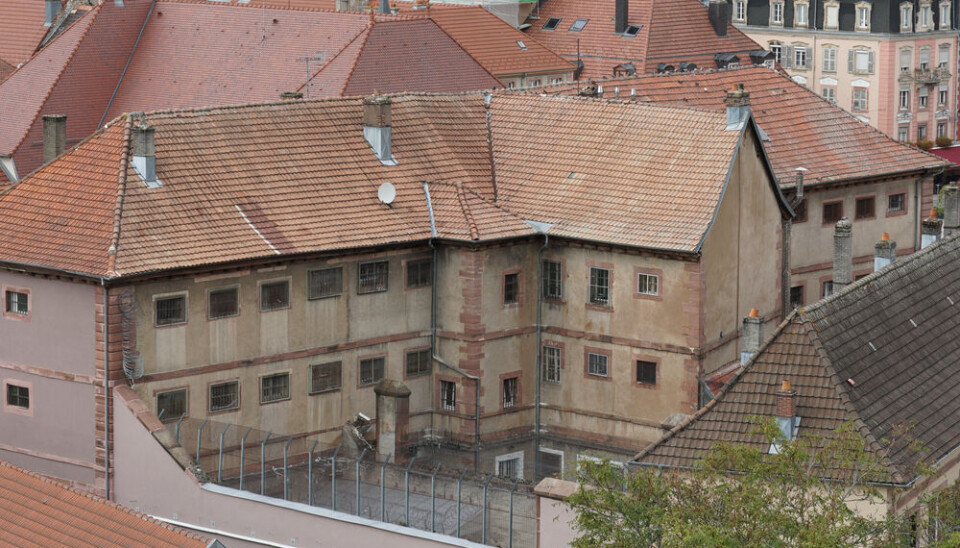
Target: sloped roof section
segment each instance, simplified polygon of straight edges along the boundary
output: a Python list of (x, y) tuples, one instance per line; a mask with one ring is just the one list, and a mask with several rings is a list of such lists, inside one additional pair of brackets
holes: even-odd
[(111, 546), (138, 546), (160, 548), (203, 548), (210, 545), (210, 540), (184, 530), (173, 527), (114, 503), (63, 486), (55, 482), (0, 461), (0, 527), (3, 531), (3, 538), (0, 543), (12, 546), (27, 547), (69, 546), (77, 548)]
[(44, 26), (45, 18), (45, 5), (43, 1), (9, 0), (0, 0), (0, 59), (15, 67), (26, 61), (32, 56), (50, 28)]

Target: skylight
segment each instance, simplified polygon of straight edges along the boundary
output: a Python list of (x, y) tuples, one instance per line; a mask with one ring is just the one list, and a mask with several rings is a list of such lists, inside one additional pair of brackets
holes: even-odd
[(583, 30), (589, 20), (587, 19), (577, 19), (571, 26), (568, 31), (575, 32), (579, 32)]
[(626, 37), (634, 37), (638, 34), (642, 27), (642, 25), (629, 25), (626, 29), (623, 34)]
[(526, 51), (527, 49), (527, 48), (524, 42), (520, 40), (518, 40), (517, 43), (521, 50)]
[(551, 17), (542, 25), (542, 30), (555, 30), (561, 21), (561, 18), (555, 17)]

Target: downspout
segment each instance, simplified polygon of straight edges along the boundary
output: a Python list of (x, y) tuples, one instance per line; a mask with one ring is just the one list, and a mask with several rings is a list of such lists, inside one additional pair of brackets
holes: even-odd
[[(434, 356), (438, 355), (437, 346), (437, 297), (438, 293), (437, 289), (438, 279), (438, 251), (435, 245), (435, 241), (437, 234), (435, 219), (429, 187), (428, 183), (424, 182), (423, 187), (425, 195), (428, 212), (431, 234), (428, 244), (432, 251), (433, 258), (432, 263), (431, 311), (431, 340), (430, 345), (431, 355)], [(431, 390), (431, 409), (436, 409), (436, 400), (435, 390)], [(434, 432), (435, 425), (434, 420), (435, 413), (430, 413), (431, 432)]]
[(461, 369), (447, 362), (434, 353), (433, 359), (442, 365), (475, 382), (476, 390), (475, 413), (475, 446), (474, 473), (478, 475), (479, 471), (480, 437), (480, 377), (472, 375)]
[(108, 349), (109, 337), (109, 332), (108, 328), (109, 322), (109, 305), (108, 290), (105, 284), (105, 277), (100, 278), (104, 296), (103, 323), (104, 321), (103, 332), (104, 342), (103, 346), (104, 374), (104, 438), (105, 460), (105, 498), (110, 501), (110, 429), (109, 431), (110, 419), (109, 386), (109, 353)]
[(543, 260), (542, 256), (549, 243), (549, 234), (544, 231), (544, 243), (538, 251), (538, 281), (537, 304), (537, 351), (535, 405), (534, 455), (535, 469), (535, 479), (539, 480), (541, 472), (540, 460), (539, 460), (541, 440), (541, 394), (542, 372), (542, 319), (543, 283)]

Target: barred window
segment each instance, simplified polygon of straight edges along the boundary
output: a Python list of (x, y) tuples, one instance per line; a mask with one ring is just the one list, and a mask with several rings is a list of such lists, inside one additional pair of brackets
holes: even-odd
[(17, 385), (10, 383), (12, 384), (7, 384), (6, 405), (23, 409), (30, 409), (30, 389), (26, 386)]
[(289, 373), (285, 372), (261, 377), (261, 396), (260, 403), (266, 403), (289, 399), (290, 395), (289, 387), (289, 382), (290, 378)]
[(562, 360), (562, 350), (558, 347), (544, 345), (542, 349), (543, 369), (542, 373), (544, 381), (553, 384), (560, 384)]
[(823, 204), (822, 213), (822, 219), (824, 224), (830, 224), (835, 223), (843, 217), (843, 201), (837, 201), (835, 202), (828, 202)]
[(281, 309), (289, 307), (289, 280), (282, 280), (280, 281), (262, 283), (260, 287), (260, 305), (261, 311), (267, 311)]
[(430, 286), (432, 283), (432, 273), (433, 263), (432, 259), (424, 259), (420, 260), (412, 260), (407, 262), (406, 288), (413, 288)]
[(875, 198), (871, 196), (872, 197), (865, 197), (856, 199), (855, 206), (855, 218), (860, 219), (871, 218), (875, 216)]
[(441, 381), (441, 402), (443, 410), (452, 411), (456, 411), (456, 385), (454, 382), (446, 381)]
[(607, 377), (608, 375), (608, 358), (606, 355), (594, 353), (588, 353), (588, 369), (587, 371), (589, 375)]
[(543, 276), (542, 285), (544, 298), (558, 299), (562, 298), (562, 263), (555, 261), (543, 260)]
[(240, 389), (239, 381), (230, 381), (211, 385), (209, 389), (209, 408), (211, 412), (223, 411), (240, 408)]
[(503, 393), (503, 408), (511, 408), (515, 406), (517, 402), (518, 392), (518, 377), (503, 379), (502, 385)]
[(378, 292), (383, 292), (388, 290), (388, 261), (376, 261), (378, 262), (360, 263), (358, 270), (358, 294)]
[(177, 324), (186, 322), (186, 295), (178, 295), (178, 296), (159, 298), (155, 300), (155, 326), (163, 326)]
[(5, 297), (6, 301), (6, 312), (20, 315), (24, 315), (28, 314), (28, 294), (26, 293), (13, 291), (6, 291)]
[(187, 412), (187, 389), (180, 389), (157, 393), (157, 415), (160, 420), (164, 422), (169, 422), (177, 420)]
[(504, 304), (517, 304), (519, 297), (519, 275), (516, 273), (504, 274), (503, 299)]
[(431, 369), (431, 353), (430, 349), (425, 349), (408, 352), (406, 355), (406, 374), (408, 377), (429, 374)]
[(237, 287), (219, 289), (210, 291), (208, 295), (208, 317), (210, 320), (235, 316), (239, 314), (239, 295)]
[(659, 275), (645, 274), (642, 273), (638, 275), (638, 292), (642, 294), (655, 296), (658, 295), (659, 285)]
[(589, 298), (590, 304), (606, 305), (610, 305), (609, 278), (609, 270), (607, 269), (590, 267)]
[(384, 378), (385, 362), (385, 357), (376, 357), (374, 358), (368, 358), (360, 360), (360, 385), (368, 385), (376, 383)]
[(311, 394), (337, 390), (341, 388), (342, 384), (342, 362), (338, 361), (311, 365)]
[(308, 275), (309, 280), (308, 295), (308, 299), (316, 299), (334, 296), (341, 295), (343, 290), (342, 283), (342, 267), (336, 267), (310, 271)]

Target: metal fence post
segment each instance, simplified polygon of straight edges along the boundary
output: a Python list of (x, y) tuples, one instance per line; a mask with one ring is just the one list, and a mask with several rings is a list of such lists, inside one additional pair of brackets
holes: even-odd
[(204, 418), (198, 430), (197, 437), (196, 462), (199, 467), (200, 463), (201, 443), (201, 438), (203, 430), (207, 422), (208, 422), (208, 418)]
[(436, 533), (436, 476), (440, 468), (442, 463), (438, 463), (433, 472), (431, 479), (431, 531)]
[(356, 515), (359, 516), (360, 514), (360, 505), (361, 501), (360, 496), (360, 470), (361, 462), (365, 455), (368, 450), (369, 449), (365, 448), (357, 459), (356, 464), (356, 491)]
[(248, 436), (254, 427), (250, 426), (247, 431), (242, 437), (241, 441), (240, 462), (240, 477), (239, 488), (242, 492), (243, 487), (245, 472), (245, 442)]
[(417, 458), (415, 455), (410, 461), (405, 471), (405, 524), (409, 527), (411, 526), (410, 521), (410, 474), (412, 467)]
[(288, 451), (289, 447), (293, 440), (293, 436), (291, 435), (288, 440), (284, 447), (283, 452), (283, 466), (284, 468), (283, 475), (284, 501), (289, 500), (289, 493), (288, 470)]
[(381, 497), (380, 512), (380, 521), (385, 523), (385, 468), (393, 454), (389, 454), (381, 465), (380, 478), (380, 493)]
[(221, 433), (219, 439), (219, 452), (218, 463), (217, 484), (222, 483), (223, 456), (223, 450), (224, 438), (227, 431), (231, 425), (231, 423), (227, 423), (227, 424)]
[(261, 444), (261, 462), (260, 466), (261, 470), (260, 485), (260, 494), (263, 495), (265, 494), (265, 447), (267, 442), (271, 436), (272, 432), (273, 431), (269, 431)]
[(486, 544), (486, 538), (488, 514), (487, 510), (488, 490), (489, 483), (493, 479), (494, 475), (492, 472), (483, 485), (482, 508), (482, 521), (481, 544)]
[(331, 481), (332, 503), (332, 510), (336, 511), (337, 507), (336, 488), (336, 468), (337, 456), (342, 445), (343, 444), (339, 444), (334, 451), (332, 458), (331, 469)]
[(457, 538), (461, 538), (461, 532), (462, 492), (462, 487), (463, 479), (467, 471), (466, 469), (463, 469), (459, 477), (457, 487), (457, 513), (456, 534)]
[(180, 435), (181, 425), (182, 421), (186, 418), (187, 414), (185, 412), (177, 421), (175, 429), (175, 440), (179, 445), (180, 439)]
[(313, 484), (313, 459), (314, 451), (317, 445), (319, 440), (315, 440), (311, 448), (308, 453), (308, 504), (312, 507), (314, 503)]
[(514, 494), (519, 482), (519, 477), (514, 482), (510, 492), (509, 499), (509, 536), (508, 547), (511, 548), (513, 547), (513, 528), (514, 506)]
[(162, 419), (165, 413), (166, 409), (164, 408), (165, 409), (161, 409), (157, 415), (157, 419), (162, 422)]

